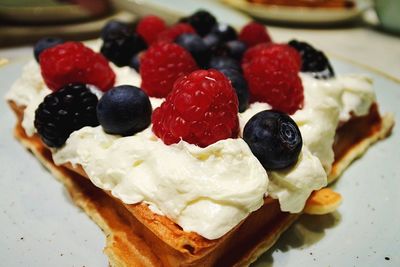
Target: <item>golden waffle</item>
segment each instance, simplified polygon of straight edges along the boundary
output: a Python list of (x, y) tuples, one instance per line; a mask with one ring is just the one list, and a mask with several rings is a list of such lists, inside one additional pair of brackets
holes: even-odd
[[(85, 211), (99, 226), (107, 236), (107, 243), (104, 251), (107, 255), (111, 266), (245, 266), (255, 261), (258, 257), (272, 246), (283, 232), (301, 215), (281, 212), (277, 199), (266, 198), (262, 207), (258, 210), (252, 213), (236, 227), (219, 239), (209, 240), (197, 234), (185, 232), (176, 224), (166, 217), (155, 214), (143, 203), (131, 205), (125, 204), (93, 185), (87, 177), (82, 168), (74, 168), (70, 165), (57, 166), (53, 163), (50, 151), (43, 144), (38, 136), (28, 137), (21, 125), (23, 109), (10, 102), (11, 107), (17, 115), (18, 121), (14, 132), (17, 139), (38, 158), (47, 169), (65, 185), (75, 203)], [(331, 180), (337, 178), (352, 161), (362, 155), (368, 147), (378, 140), (387, 136), (393, 127), (394, 121), (392, 115), (379, 116), (376, 104), (371, 108), (370, 115), (353, 119), (348, 122), (354, 125), (363, 126), (362, 136), (347, 135), (347, 139), (353, 140), (345, 146), (340, 146), (340, 139), (335, 143), (334, 150), (339, 152), (332, 169)], [(322, 189), (312, 194), (305, 208), (305, 212), (316, 214), (323, 214), (331, 211), (337, 207), (341, 200), (341, 196), (330, 190)], [(347, 122), (338, 129), (338, 135), (346, 142), (344, 132), (340, 130), (348, 126)]]

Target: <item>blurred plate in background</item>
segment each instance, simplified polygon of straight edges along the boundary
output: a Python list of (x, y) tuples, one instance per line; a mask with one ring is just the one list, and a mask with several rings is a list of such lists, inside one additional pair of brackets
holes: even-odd
[(296, 24), (294, 23), (305, 24), (322, 25), (342, 23), (354, 20), (360, 17), (361, 15), (370, 5), (370, 1), (355, 1), (355, 5), (353, 7), (345, 8), (308, 7), (302, 7), (286, 6), (252, 3), (246, 0), (221, 0), (221, 1), (250, 15), (260, 19), (267, 20), (274, 22)]

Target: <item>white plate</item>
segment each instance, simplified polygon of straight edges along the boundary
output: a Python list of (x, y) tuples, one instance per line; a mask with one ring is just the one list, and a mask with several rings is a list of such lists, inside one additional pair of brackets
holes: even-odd
[(167, 0), (169, 1), (161, 0), (112, 0), (113, 4), (118, 8), (130, 11), (141, 16), (152, 14), (157, 15), (164, 18), (168, 23), (172, 24), (182, 17), (191, 14), (200, 9), (208, 9), (217, 19), (222, 21), (222, 17), (224, 22), (236, 27), (241, 27), (252, 19), (244, 14), (233, 9), (228, 8), (223, 4), (216, 0), (204, 0), (200, 1), (196, 0)]
[(298, 7), (259, 4), (255, 3), (250, 3), (246, 0), (223, 0), (221, 1), (250, 15), (258, 18), (276, 22), (287, 23), (317, 24), (334, 24), (346, 22), (358, 18), (369, 5), (366, 1), (357, 1), (356, 7), (350, 8), (320, 8)]
[[(400, 167), (400, 136), (398, 115), (400, 117), (400, 84), (364, 69), (338, 60), (332, 60), (336, 73), (368, 73), (375, 81), (375, 86), (381, 110), (395, 112), (397, 124), (391, 137), (377, 144), (369, 150), (363, 158), (355, 162), (333, 187), (344, 196), (344, 202), (336, 214), (322, 216), (304, 216), (287, 231), (274, 247), (257, 261), (253, 266), (400, 266), (400, 255), (398, 251), (400, 244)], [(108, 266), (107, 258), (102, 253), (105, 242), (105, 237), (98, 227), (78, 208), (73, 205), (66, 191), (61, 184), (48, 173), (45, 168), (14, 139), (12, 133), (15, 122), (14, 116), (4, 101), (0, 106), (1, 121), (0, 129), (0, 224), (2, 231), (0, 242), (0, 266)], [(10, 58), (10, 63), (0, 68), (0, 95), (4, 95), (19, 75), (23, 66), (31, 56), (32, 50), (27, 49), (0, 50), (0, 57)]]

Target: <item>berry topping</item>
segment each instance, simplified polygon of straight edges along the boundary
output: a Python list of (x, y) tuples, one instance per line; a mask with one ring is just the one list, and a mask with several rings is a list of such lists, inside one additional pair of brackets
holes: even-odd
[(76, 42), (67, 42), (56, 46), (49, 48), (42, 52), (39, 58), (40, 60), (41, 73), (47, 86), (54, 91), (70, 83), (82, 83), (94, 85), (103, 91), (107, 90), (113, 86), (115, 79), (115, 75), (108, 62), (101, 54), (95, 52), (89, 48), (85, 47), (82, 43)]
[(282, 61), (282, 63), (288, 66), (292, 64), (292, 68), (297, 72), (301, 70), (301, 57), (297, 50), (286, 44), (263, 43), (255, 46), (247, 50), (243, 57), (242, 62), (243, 67), (245, 68), (247, 64), (253, 60), (261, 57), (265, 57)]
[(261, 24), (254, 22), (252, 22), (244, 26), (240, 32), (238, 39), (242, 41), (249, 47), (251, 47), (260, 43), (269, 42), (271, 42), (271, 39), (267, 31), (265, 26)]
[(146, 44), (142, 37), (137, 34), (130, 31), (124, 30), (111, 32), (105, 39), (101, 48), (101, 52), (105, 57), (111, 61), (116, 65), (120, 67), (124, 66), (128, 66), (131, 58), (136, 54), (141, 51), (147, 48)]
[(296, 163), (302, 148), (302, 137), (298, 127), (294, 121), (286, 114), (270, 110), (266, 110), (256, 114), (249, 120), (245, 126), (243, 134), (243, 138), (249, 146), (252, 152), (267, 171), (282, 169), (289, 167)]
[(173, 87), (175, 80), (179, 77), (190, 73), (198, 68), (190, 53), (175, 43), (169, 43), (161, 42), (153, 45), (141, 56), (140, 71), (142, 79), (142, 88), (149, 96), (161, 98), (166, 97)]
[(85, 126), (95, 126), (99, 125), (96, 114), (96, 106), (98, 102), (96, 95), (91, 92), (85, 84), (69, 84), (57, 91), (46, 96), (35, 112), (35, 116), (34, 125), (43, 142), (50, 147), (61, 147), (65, 142), (72, 132), (77, 130)]
[(220, 37), (217, 34), (211, 33), (203, 37), (203, 41), (206, 46), (208, 51), (213, 54), (216, 52), (219, 47), (221, 43)]
[(246, 44), (244, 42), (237, 40), (231, 40), (233, 41), (226, 42), (224, 45), (226, 52), (227, 50), (227, 55), (239, 61), (240, 61), (247, 48)]
[(126, 136), (134, 134), (141, 131), (150, 125), (152, 108), (149, 98), (141, 89), (134, 86), (126, 85), (118, 86), (111, 89), (104, 94), (99, 101), (97, 107), (97, 116), (100, 123), (106, 133)]
[(208, 34), (216, 23), (216, 20), (214, 16), (208, 12), (204, 10), (199, 10), (190, 16), (181, 20), (181, 22), (189, 23), (196, 31), (199, 35), (204, 36)]
[(109, 35), (114, 33), (116, 32), (125, 31), (129, 31), (129, 26), (125, 23), (119, 21), (113, 20), (111, 20), (102, 28), (101, 33), (101, 37), (103, 40), (107, 39)]
[(327, 79), (335, 76), (333, 69), (328, 59), (322, 51), (317, 50), (306, 42), (302, 42), (294, 40), (289, 42), (289, 45), (295, 48), (300, 54), (302, 58), (302, 62), (301, 71), (306, 72), (310, 72), (315, 78), (320, 79)]
[(236, 138), (238, 134), (238, 99), (228, 79), (221, 73), (215, 70), (198, 70), (177, 80), (173, 90), (159, 108), (154, 111), (152, 116), (153, 132), (167, 144), (177, 143), (182, 139), (189, 143), (197, 145), (201, 147), (205, 147), (218, 141), (229, 138)]
[(234, 88), (238, 98), (239, 104), (239, 112), (244, 112), (247, 108), (249, 104), (249, 95), (247, 83), (241, 73), (234, 69), (221, 69), (220, 72), (224, 74), (231, 82), (233, 88)]
[(140, 71), (140, 57), (144, 54), (141, 52), (137, 53), (139, 54), (134, 55), (130, 61), (129, 66), (134, 69), (138, 72)]
[(241, 68), (239, 62), (232, 58), (227, 57), (223, 56), (212, 57), (209, 63), (209, 68), (213, 68), (218, 70), (225, 69), (233, 69), (238, 71), (241, 72)]
[(64, 43), (64, 42), (62, 39), (53, 37), (45, 37), (36, 42), (36, 43), (34, 47), (34, 56), (37, 62), (39, 62), (39, 56), (45, 49), (56, 46), (56, 45)]
[(150, 15), (141, 19), (138, 24), (136, 28), (136, 32), (141, 36), (142, 36), (148, 45), (152, 44), (153, 42), (157, 40), (157, 35), (167, 29), (167, 27), (164, 21), (160, 18), (156, 16)]
[(157, 41), (162, 42), (174, 42), (177, 37), (182, 34), (187, 33), (196, 33), (192, 26), (190, 24), (184, 23), (179, 23), (174, 25), (160, 33), (157, 37)]
[(215, 24), (211, 30), (211, 33), (217, 34), (220, 37), (221, 41), (225, 42), (236, 39), (238, 37), (234, 28), (227, 24), (216, 24), (216, 26)]
[(254, 59), (243, 69), (246, 80), (247, 80), (251, 97), (251, 101), (255, 102), (256, 101), (265, 102), (271, 105), (274, 109), (291, 114), (292, 114), (303, 106), (304, 97), (302, 84), (297, 71), (293, 66), (286, 58), (276, 57), (260, 57), (255, 59)]
[(199, 66), (205, 66), (207, 62), (208, 54), (207, 46), (205, 44), (203, 40), (199, 35), (195, 34), (182, 34), (176, 38), (175, 42), (182, 47), (188, 51), (193, 57), (196, 61)]

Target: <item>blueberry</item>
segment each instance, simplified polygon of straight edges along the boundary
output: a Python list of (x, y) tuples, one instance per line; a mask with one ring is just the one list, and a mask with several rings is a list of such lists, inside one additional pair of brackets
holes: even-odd
[(335, 76), (334, 71), (327, 57), (323, 52), (316, 49), (308, 43), (295, 40), (289, 41), (289, 45), (296, 49), (300, 54), (302, 58), (302, 64), (301, 71), (310, 73), (313, 76), (318, 79), (327, 79)]
[(235, 60), (235, 59), (224, 56), (218, 56), (211, 58), (211, 59), (209, 63), (209, 68), (213, 68), (218, 70), (225, 69), (233, 69), (238, 71), (241, 72), (241, 67), (238, 61)]
[(98, 119), (105, 132), (111, 134), (123, 135), (124, 136), (132, 135), (145, 129), (150, 125), (152, 109), (149, 98), (141, 89), (134, 86), (126, 85), (122, 85), (113, 88), (106, 92), (99, 101), (97, 107), (97, 113)]
[(214, 16), (208, 12), (204, 10), (200, 10), (187, 17), (183, 18), (179, 21), (182, 22), (189, 23), (196, 31), (200, 36), (204, 36), (208, 34), (216, 23), (216, 20)]
[(241, 60), (244, 53), (247, 49), (247, 47), (245, 43), (241, 41), (237, 40), (233, 40), (228, 42), (227, 42), (223, 45), (225, 46), (227, 51), (228, 51), (228, 56), (240, 61)]
[(219, 47), (221, 43), (221, 39), (220, 38), (217, 34), (211, 33), (203, 37), (203, 41), (206, 46), (207, 50), (212, 51), (216, 51), (218, 47)]
[(186, 50), (191, 53), (191, 54), (198, 64), (199, 66), (203, 66), (206, 64), (207, 60), (207, 48), (202, 38), (196, 34), (181, 34), (176, 38), (175, 42)]
[(35, 46), (34, 47), (34, 56), (37, 62), (39, 62), (39, 56), (45, 49), (64, 43), (64, 40), (54, 37), (45, 37), (36, 42)]
[(101, 37), (104, 41), (110, 34), (117, 32), (122, 31), (129, 31), (129, 26), (125, 23), (119, 21), (113, 20), (111, 20), (102, 28), (101, 33)]
[(236, 70), (232, 69), (221, 69), (220, 72), (222, 72), (231, 82), (233, 88), (234, 88), (239, 100), (239, 112), (244, 112), (247, 108), (249, 104), (249, 95), (248, 86), (246, 81), (242, 75), (241, 73)]
[(147, 48), (147, 45), (143, 38), (136, 33), (129, 30), (123, 30), (122, 30), (109, 33), (104, 40), (100, 51), (107, 59), (111, 61), (116, 65), (120, 67), (129, 65), (130, 61), (134, 55), (143, 50)]
[(140, 71), (140, 57), (142, 53), (136, 53), (138, 54), (134, 55), (130, 61), (129, 66), (134, 69), (139, 73)]
[(294, 165), (297, 161), (302, 148), (302, 137), (298, 127), (294, 121), (287, 115), (280, 112), (269, 110), (265, 110), (256, 114), (249, 120), (245, 126), (243, 134), (243, 138), (249, 146), (253, 153), (267, 171), (282, 169)]
[(222, 24), (218, 24), (214, 25), (210, 32), (211, 33), (217, 34), (223, 42), (225, 42), (236, 39), (237, 38), (237, 34), (234, 28), (227, 24), (221, 23)]

